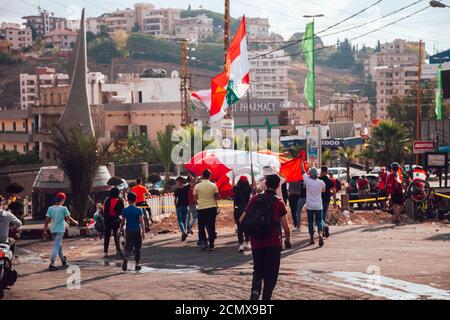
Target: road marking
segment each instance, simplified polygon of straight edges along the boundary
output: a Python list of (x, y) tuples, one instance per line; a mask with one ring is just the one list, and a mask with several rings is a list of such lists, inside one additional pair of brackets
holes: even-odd
[(331, 272), (320, 272), (302, 271), (297, 273), (299, 279), (333, 285), (362, 292), (367, 294), (392, 300), (414, 300), (429, 299), (450, 300), (450, 292), (430, 286), (387, 277), (383, 276), (379, 276), (379, 285), (375, 286), (369, 282), (373, 279), (373, 275), (359, 272), (345, 272), (341, 271)]

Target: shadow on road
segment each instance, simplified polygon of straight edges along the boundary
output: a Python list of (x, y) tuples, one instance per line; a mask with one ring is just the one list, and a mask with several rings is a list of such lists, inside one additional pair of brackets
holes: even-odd
[(425, 239), (425, 240), (438, 241), (446, 241), (450, 240), (450, 233), (445, 233), (447, 234), (439, 234), (426, 238)]

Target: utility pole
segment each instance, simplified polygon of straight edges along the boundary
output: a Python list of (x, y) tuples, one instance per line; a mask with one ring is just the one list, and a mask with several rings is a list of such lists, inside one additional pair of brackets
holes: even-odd
[[(421, 122), (420, 124), (421, 118), (421, 84), (422, 62), (422, 40), (420, 40), (419, 45), (419, 58), (418, 71), (417, 100), (416, 121), (416, 140), (420, 140), (421, 132)], [(420, 165), (420, 156), (418, 153), (416, 156), (416, 165)]]
[(188, 49), (187, 45), (188, 45), (187, 39), (183, 39), (181, 42), (181, 79), (180, 83), (181, 99), (181, 126), (185, 126), (189, 124), (189, 98), (190, 80), (190, 76), (188, 66), (188, 58), (187, 53)]
[[(230, 0), (225, 0), (224, 21), (224, 71), (227, 67), (227, 56), (229, 47), (231, 31), (230, 10)], [(226, 112), (226, 114), (224, 118), (230, 120), (232, 119), (232, 110), (231, 106), (229, 106)]]

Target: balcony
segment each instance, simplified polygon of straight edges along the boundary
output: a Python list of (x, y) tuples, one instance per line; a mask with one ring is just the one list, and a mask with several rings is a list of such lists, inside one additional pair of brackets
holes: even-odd
[(25, 132), (2, 131), (1, 131), (0, 132), (0, 141), (3, 142), (9, 142), (26, 143), (30, 143), (33, 141), (32, 137), (29, 133)]

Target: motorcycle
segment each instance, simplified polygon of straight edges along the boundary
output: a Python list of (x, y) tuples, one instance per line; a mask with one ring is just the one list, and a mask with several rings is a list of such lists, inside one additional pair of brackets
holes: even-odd
[(0, 244), (0, 299), (2, 299), (4, 295), (4, 290), (9, 287), (13, 286), (17, 279), (17, 273), (12, 267), (12, 262), (14, 255), (10, 248), (8, 244)]

